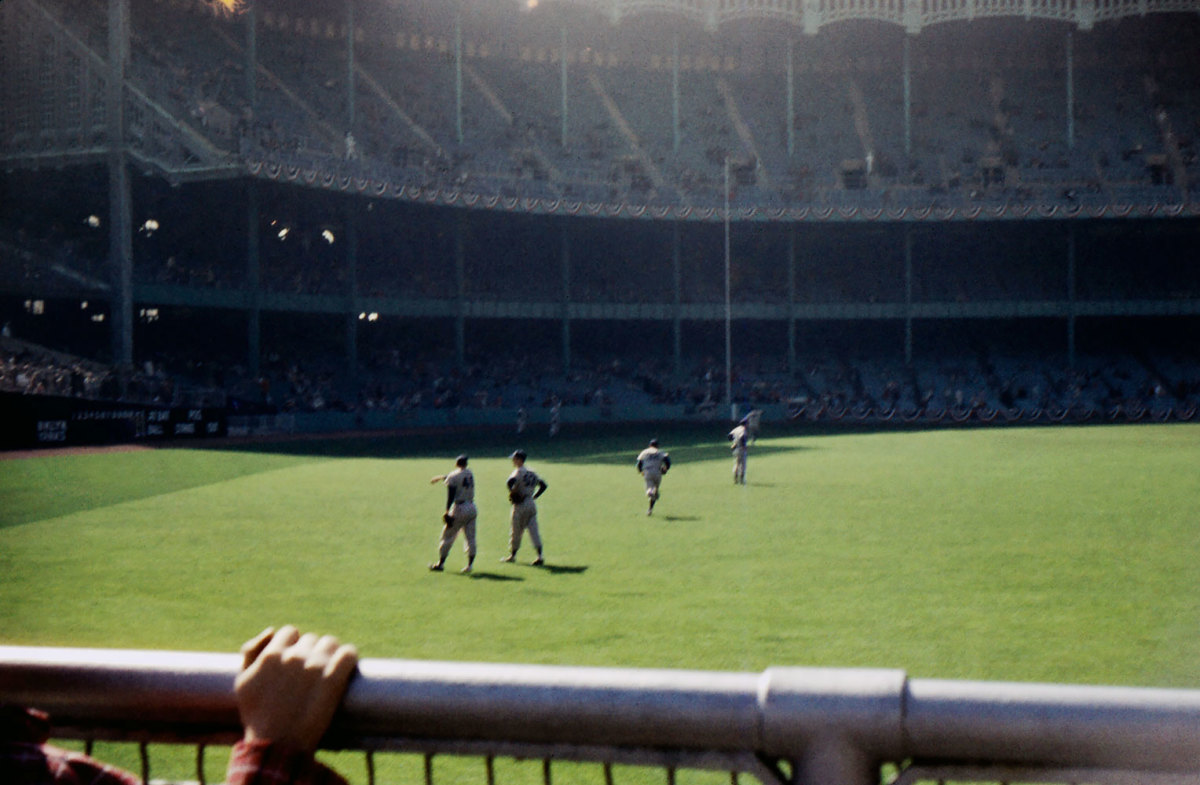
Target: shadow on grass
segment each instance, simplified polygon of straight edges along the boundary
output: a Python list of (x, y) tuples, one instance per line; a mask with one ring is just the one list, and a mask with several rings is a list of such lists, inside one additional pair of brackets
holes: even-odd
[[(528, 450), (532, 460), (579, 464), (633, 465), (637, 455), (653, 437), (658, 439), (676, 462), (690, 462), (729, 459), (727, 435), (730, 426), (723, 423), (683, 423), (651, 424), (629, 423), (593, 423), (568, 426), (559, 436), (552, 438), (539, 431), (516, 436), (510, 426), (466, 427), (462, 426), (367, 432), (351, 434), (302, 434), (264, 438), (260, 440), (225, 439), (172, 444), (183, 449), (259, 453), (322, 458), (379, 458), (442, 457), (452, 460), (457, 454), (465, 452), (477, 458), (505, 458), (516, 448)], [(770, 436), (794, 436), (796, 430), (781, 424), (766, 434), (751, 451), (751, 455), (766, 455), (812, 448), (771, 444)]]
[[(483, 428), (456, 427), (349, 434), (314, 434), (259, 440), (222, 439), (164, 444), (161, 449), (106, 455), (70, 456), (6, 462), (0, 475), (0, 529), (49, 518), (208, 485), (324, 459), (437, 457), (450, 461), (461, 452), (484, 459), (505, 459), (516, 446), (528, 450), (534, 462), (634, 467), (636, 456), (651, 438), (658, 437), (677, 465), (730, 460), (725, 423), (687, 423), (659, 424), (599, 423), (569, 426), (553, 440), (543, 433), (524, 434), (518, 441), (509, 427)], [(766, 437), (751, 452), (751, 460), (758, 456), (820, 448), (785, 444)], [(795, 435), (796, 429), (773, 425), (767, 434)]]
[(660, 519), (670, 522), (692, 522), (701, 520), (700, 516), (682, 515), (663, 515)]
[(504, 582), (523, 582), (525, 579), (520, 577), (480, 571), (474, 571), (465, 575), (473, 580), (482, 580)]
[(538, 568), (555, 575), (564, 574), (582, 574), (589, 568), (586, 566), (579, 566), (559, 565), (546, 564), (538, 566)]

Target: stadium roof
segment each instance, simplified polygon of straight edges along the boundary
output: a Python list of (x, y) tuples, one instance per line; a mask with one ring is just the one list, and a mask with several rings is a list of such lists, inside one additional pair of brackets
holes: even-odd
[(713, 31), (727, 23), (750, 19), (763, 19), (792, 24), (813, 35), (826, 24), (849, 20), (874, 20), (898, 25), (915, 34), (925, 27), (942, 22), (970, 20), (989, 17), (1019, 17), (1070, 22), (1085, 30), (1092, 28), (1097, 22), (1152, 13), (1200, 12), (1200, 0), (513, 0), (527, 10), (557, 6), (570, 6), (588, 8), (606, 16), (615, 24), (632, 17), (652, 13), (670, 14), (688, 18)]

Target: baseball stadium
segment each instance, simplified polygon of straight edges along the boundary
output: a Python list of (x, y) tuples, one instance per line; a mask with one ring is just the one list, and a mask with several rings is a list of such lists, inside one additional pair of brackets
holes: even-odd
[(620, 785), (624, 784), (1200, 783), (1200, 254), (1200, 2), (1177, 0), (3, 0), (0, 20), (0, 783), (163, 783)]

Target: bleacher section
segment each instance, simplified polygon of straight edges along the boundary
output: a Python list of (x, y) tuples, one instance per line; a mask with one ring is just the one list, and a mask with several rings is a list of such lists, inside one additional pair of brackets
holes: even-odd
[[(882, 208), (1021, 204), (1178, 203), (1199, 178), (1193, 141), (1200, 118), (1200, 86), (1193, 61), (1200, 34), (1195, 16), (1163, 15), (1106, 23), (1084, 32), (1060, 23), (997, 19), (936, 25), (907, 40), (899, 29), (851, 21), (810, 36), (780, 25), (748, 21), (717, 38), (692, 32), (653, 38), (583, 15), (567, 27), (566, 135), (563, 131), (562, 27), (540, 16), (465, 19), (458, 34), (452, 14), (415, 15), (371, 9), (356, 20), (354, 117), (349, 117), (347, 19), (340, 5), (262, 1), (256, 11), (257, 104), (250, 106), (245, 77), (247, 39), (244, 17), (220, 17), (196, 0), (134, 0), (131, 78), (152, 97), (223, 150), (236, 151), (244, 160), (471, 194), (683, 207), (721, 205), (725, 158), (735, 167), (734, 205), (762, 208), (821, 206)], [(92, 5), (44, 0), (66, 27), (102, 54), (105, 19)], [(793, 149), (788, 152), (786, 64), (792, 56)], [(674, 124), (673, 56), (678, 45), (678, 148)], [(1073, 127), (1067, 119), (1068, 48), (1074, 101)], [(906, 46), (911, 94), (906, 132), (904, 95)], [(456, 96), (461, 71), (461, 140)]]

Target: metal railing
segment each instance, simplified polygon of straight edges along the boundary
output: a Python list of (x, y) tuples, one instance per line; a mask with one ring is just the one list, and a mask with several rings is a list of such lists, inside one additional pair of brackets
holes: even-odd
[[(1200, 690), (1187, 690), (910, 679), (900, 670), (774, 668), (758, 673), (572, 667), (365, 659), (326, 741), (327, 748), (366, 750), (369, 773), (376, 750), (425, 753), (427, 782), (434, 754), (486, 757), (490, 785), (494, 757), (542, 759), (547, 784), (552, 760), (591, 761), (603, 764), (607, 782), (614, 764), (661, 766), (673, 783), (676, 770), (692, 768), (750, 774), (766, 784), (873, 785), (882, 781), (885, 765), (893, 782), (946, 781), (1144, 783), (1200, 783)], [(227, 744), (241, 735), (232, 687), (241, 657), (226, 654), (22, 647), (0, 647), (0, 702), (40, 707), (54, 717), (56, 738), (131, 741), (147, 743)]]

